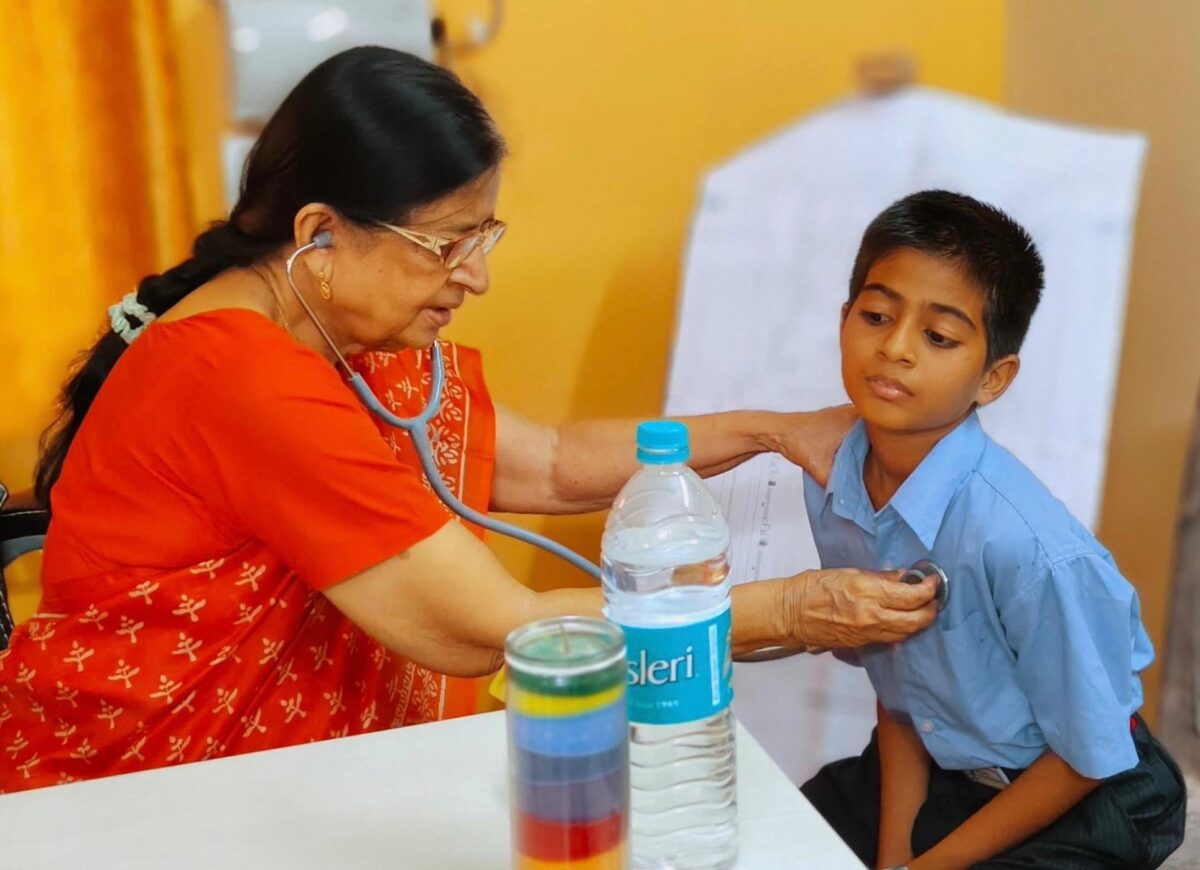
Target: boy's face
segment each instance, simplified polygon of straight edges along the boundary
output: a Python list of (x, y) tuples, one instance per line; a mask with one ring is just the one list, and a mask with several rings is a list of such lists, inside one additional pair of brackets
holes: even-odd
[(903, 247), (883, 257), (871, 267), (863, 288), (852, 304), (843, 307), (840, 339), (843, 383), (851, 400), (867, 424), (883, 430), (911, 433), (953, 428), (976, 405), (985, 405), (1001, 395), (1017, 372), (1017, 356), (1004, 357), (985, 367), (987, 344), (984, 322), (984, 296), (955, 264)]

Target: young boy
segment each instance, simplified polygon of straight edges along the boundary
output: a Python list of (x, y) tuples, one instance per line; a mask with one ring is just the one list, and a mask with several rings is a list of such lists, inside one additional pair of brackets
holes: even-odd
[(1154, 656), (1139, 616), (1138, 597), (1105, 550), (1022, 464), (983, 433), (975, 410), (1000, 398), (1019, 370), (1018, 353), (1041, 294), (1044, 268), (1028, 234), (1002, 212), (963, 195), (927, 190), (886, 208), (867, 228), (852, 273), (849, 300), (842, 308), (841, 342), (843, 383), (862, 419), (841, 444), (826, 489), (806, 478), (806, 502), (822, 565), (895, 569), (930, 558), (950, 577), (948, 604), (933, 626), (900, 644), (868, 646), (849, 657), (867, 669), (878, 696), (876, 732), (862, 756), (826, 765), (802, 791), (868, 866), (912, 868), (1020, 867), (1031, 868), (1156, 867), (1182, 842), (1186, 794), (1178, 769), (1136, 714), (1143, 700), (1139, 674)]

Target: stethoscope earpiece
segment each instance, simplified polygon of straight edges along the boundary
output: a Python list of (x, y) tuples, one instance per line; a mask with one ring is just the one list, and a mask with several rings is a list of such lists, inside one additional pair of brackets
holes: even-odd
[(348, 385), (365, 407), (379, 419), (408, 433), (428, 482), (440, 500), (455, 513), (466, 520), (487, 529), (538, 547), (568, 562), (597, 581), (601, 579), (600, 569), (583, 556), (556, 542), (528, 530), (494, 519), (467, 506), (446, 486), (438, 469), (428, 433), (429, 423), (439, 410), (445, 374), (445, 367), (441, 348), (435, 339), (430, 349), (431, 390), (424, 409), (416, 417), (402, 418), (386, 409), (361, 376), (352, 369), (305, 299), (294, 279), (293, 272), (295, 261), (307, 251), (332, 246), (332, 234), (329, 230), (316, 234), (309, 243), (299, 247), (288, 257), (285, 266), (286, 281), (309, 318), (332, 350), (346, 373)]

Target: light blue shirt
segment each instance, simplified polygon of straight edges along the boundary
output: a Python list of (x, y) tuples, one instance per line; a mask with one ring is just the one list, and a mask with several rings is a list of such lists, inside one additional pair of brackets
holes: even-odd
[(863, 482), (863, 467), (870, 443), (860, 422), (839, 447), (826, 490), (806, 476), (806, 504), (823, 567), (903, 568), (924, 557), (937, 562), (951, 579), (950, 603), (934, 625), (900, 644), (868, 646), (843, 658), (865, 666), (883, 707), (901, 721), (910, 721), (933, 759), (944, 769), (1027, 768), (1049, 747), (1082, 776), (1102, 779), (1136, 766), (1137, 757), (1130, 733), (1130, 717), (1143, 703), (1139, 674), (1153, 659), (1153, 649), (1140, 620), (1138, 595), (1116, 568), (1111, 556), (1026, 467), (986, 435), (974, 413), (936, 445), (883, 509), (875, 512)]

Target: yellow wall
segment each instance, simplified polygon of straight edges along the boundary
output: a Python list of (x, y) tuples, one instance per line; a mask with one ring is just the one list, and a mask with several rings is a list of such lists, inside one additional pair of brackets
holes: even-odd
[[(492, 390), (501, 402), (545, 422), (599, 415), (652, 415), (659, 409), (670, 344), (681, 252), (701, 173), (799, 114), (848, 93), (854, 58), (874, 49), (907, 49), (918, 59), (921, 81), (1065, 120), (1145, 129), (1151, 136), (1100, 534), (1143, 595), (1146, 623), (1159, 647), (1165, 627), (1180, 468), (1200, 366), (1192, 329), (1200, 310), (1192, 261), (1180, 256), (1200, 229), (1200, 180), (1191, 157), (1200, 145), (1200, 128), (1192, 114), (1176, 112), (1200, 86), (1190, 50), (1200, 32), (1200, 11), (1187, 0), (1170, 0), (1134, 17), (1117, 2), (1005, 0), (856, 0), (840, 4), (795, 0), (735, 4), (724, 0), (525, 0), (511, 4), (499, 38), (479, 52), (450, 61), (492, 109), (511, 146), (500, 210), (512, 229), (493, 257), (493, 292), (465, 308), (450, 335), (485, 349)], [(100, 312), (69, 304), (83, 276), (57, 276), (53, 262), (34, 264), (58, 309), (45, 318), (37, 298), (9, 282), (0, 288), (0, 313), (10, 325), (1, 366), (9, 394), (0, 423), (0, 480), (27, 486), (39, 428), (48, 418), (56, 379), (18, 361), (32, 352), (61, 364), (90, 336)], [(226, 88), (219, 6), (207, 0), (171, 0), (194, 225), (221, 216), (219, 147)], [(500, 540), (494, 544), (513, 572), (541, 587), (580, 579), (569, 570), (523, 546)], [(585, 553), (597, 554), (601, 517), (528, 521)], [(438, 5), (456, 33), (469, 15), (487, 12), (484, 0), (442, 0)], [(33, 604), (35, 568), (11, 575), (22, 613)], [(8, 179), (39, 184), (72, 174), (11, 166)], [(1146, 681), (1151, 711), (1156, 703), (1157, 672)]]
[[(496, 42), (451, 64), (490, 106), (511, 146), (499, 211), (512, 228), (493, 256), (493, 292), (465, 307), (451, 337), (484, 348), (490, 384), (498, 400), (538, 420), (549, 422), (599, 415), (654, 415), (661, 407), (683, 246), (701, 172), (804, 112), (845, 95), (852, 87), (852, 62), (864, 51), (906, 48), (919, 60), (920, 81), (998, 101), (1003, 81), (1003, 2), (861, 0), (835, 4), (789, 0), (753, 3), (701, 0), (646, 3), (642, 0), (525, 0), (511, 5)], [(540, 586), (578, 580), (578, 574), (525, 547), (501, 541), (494, 546), (513, 571)], [(602, 518), (533, 520), (530, 524), (592, 556), (597, 555)], [(440, 7), (452, 26), (487, 6), (477, 0), (443, 0)]]
[[(993, 100), (1000, 99), (1003, 77), (1003, 1), (999, 0), (856, 0), (848, 5), (794, 0), (736, 4), (723, 0), (525, 0), (511, 5), (498, 39), (476, 54), (451, 58), (451, 63), (492, 109), (511, 146), (500, 207), (511, 231), (493, 256), (493, 292), (467, 306), (450, 336), (485, 350), (490, 384), (498, 400), (545, 423), (601, 415), (652, 415), (659, 411), (670, 344), (681, 253), (700, 173), (800, 114), (851, 90), (853, 61), (863, 52), (901, 48), (917, 57), (921, 81)], [(204, 0), (171, 0), (171, 22), (178, 36), (178, 69), (195, 225), (221, 216), (220, 165), (217, 144), (226, 91), (223, 36), (217, 5)], [(511, 570), (539, 587), (581, 580), (572, 571), (526, 547), (501, 540), (495, 546)], [(24, 486), (43, 414), (30, 413), (27, 422), (0, 444), (0, 477)], [(96, 312), (63, 311), (32, 340), (64, 360), (91, 328)], [(602, 518), (532, 519), (528, 523), (596, 557)], [(480, 0), (444, 0), (438, 5), (454, 30), (489, 6)], [(35, 593), (26, 583), (19, 607), (31, 606)], [(40, 400), (50, 405), (54, 384)]]

